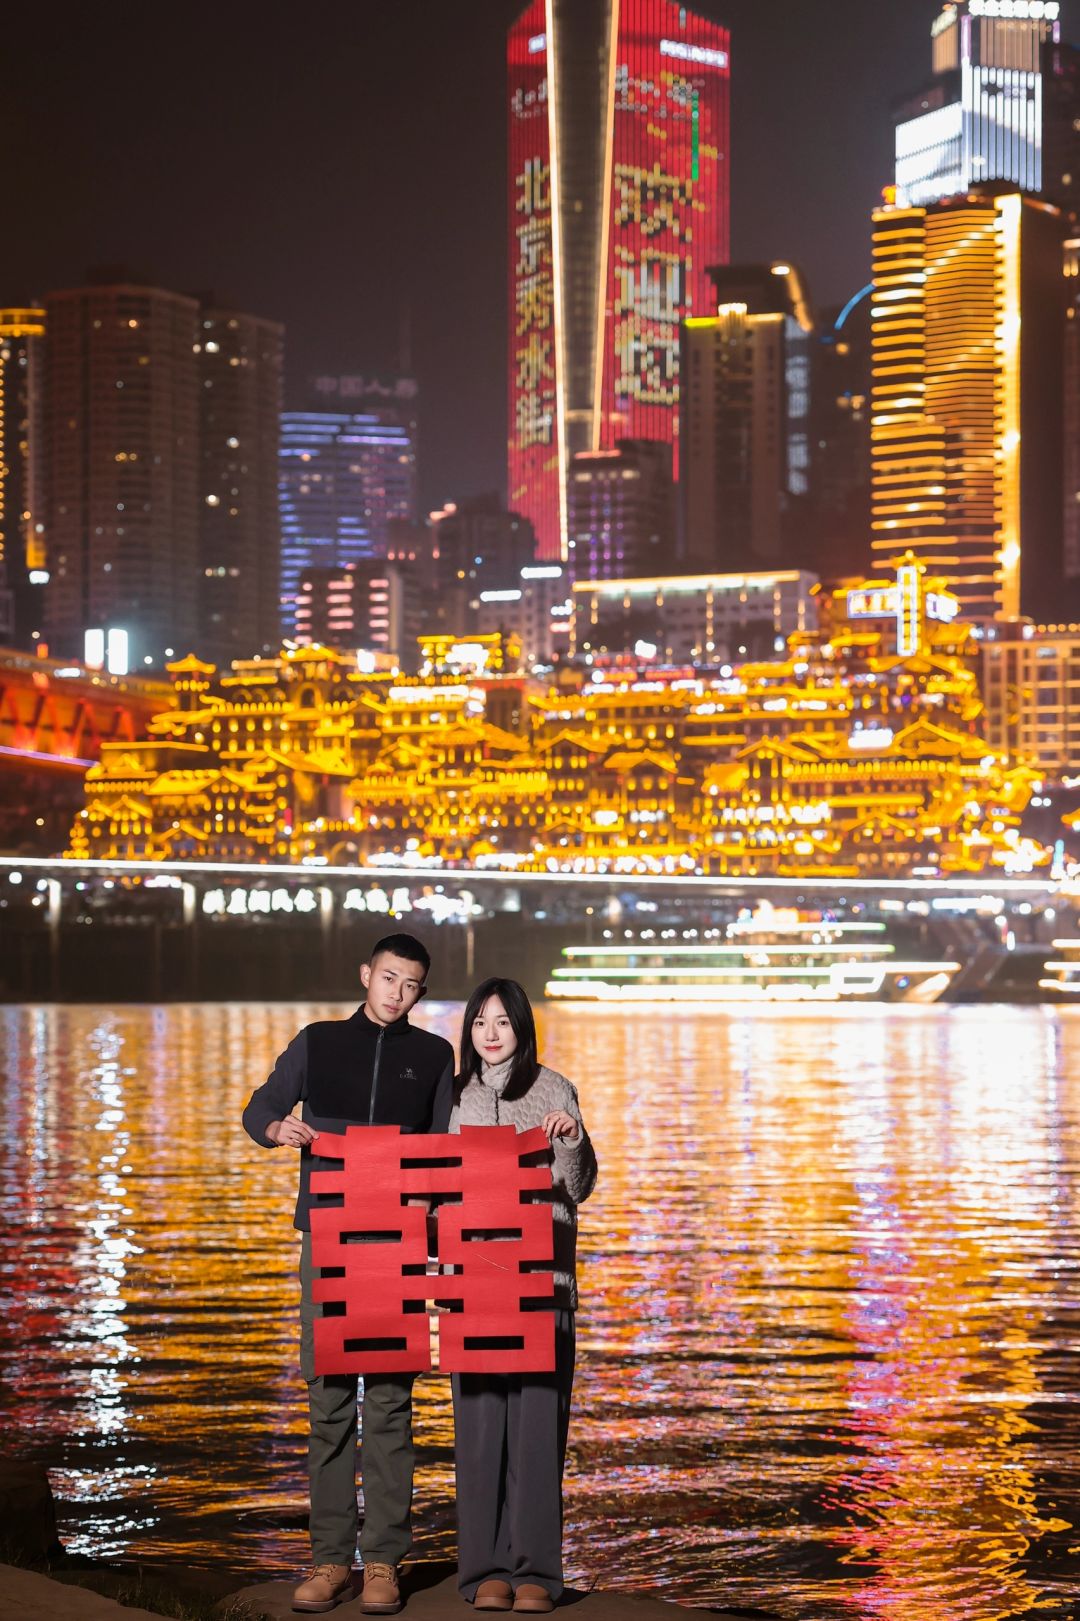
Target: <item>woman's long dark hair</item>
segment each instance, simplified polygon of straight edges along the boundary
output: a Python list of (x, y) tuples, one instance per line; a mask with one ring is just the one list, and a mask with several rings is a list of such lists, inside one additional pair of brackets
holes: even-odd
[(518, 1042), (504, 1096), (509, 1099), (522, 1096), (535, 1081), (539, 1068), (535, 1023), (532, 1009), (526, 993), (520, 984), (510, 979), (492, 977), (482, 982), (471, 994), (464, 1013), (460, 1049), (460, 1066), (459, 1089), (473, 1076), (481, 1074), (481, 1059), (475, 1049), (473, 1041), (473, 1025), (489, 998), (497, 995), (506, 1013)]

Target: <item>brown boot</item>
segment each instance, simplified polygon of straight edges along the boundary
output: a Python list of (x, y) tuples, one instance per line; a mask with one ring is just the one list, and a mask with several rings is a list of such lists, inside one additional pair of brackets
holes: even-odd
[(364, 1565), (364, 1579), (361, 1600), (361, 1611), (366, 1614), (395, 1614), (401, 1609), (402, 1603), (396, 1569), (393, 1565), (370, 1561)]
[(292, 1609), (299, 1612), (312, 1613), (329, 1612), (339, 1604), (351, 1600), (355, 1595), (352, 1585), (350, 1565), (327, 1564), (316, 1565), (309, 1576), (294, 1589)]
[(554, 1609), (554, 1602), (548, 1591), (540, 1585), (523, 1583), (517, 1587), (515, 1591), (513, 1608), (516, 1613), (545, 1613)]
[(498, 1611), (510, 1611), (513, 1607), (514, 1596), (512, 1587), (505, 1580), (490, 1578), (480, 1583), (476, 1590), (473, 1600), (473, 1608), (477, 1610)]

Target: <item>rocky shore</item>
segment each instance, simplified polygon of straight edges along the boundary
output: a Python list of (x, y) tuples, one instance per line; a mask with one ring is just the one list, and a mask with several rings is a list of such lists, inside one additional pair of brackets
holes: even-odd
[[(191, 1572), (176, 1572), (190, 1589), (186, 1596), (170, 1585), (168, 1570), (110, 1567), (110, 1580), (127, 1583), (123, 1603), (85, 1584), (86, 1578), (101, 1580), (100, 1573), (57, 1573), (49, 1575), (23, 1568), (0, 1565), (0, 1619), (9, 1621), (160, 1621), (162, 1614), (186, 1621), (281, 1621), (294, 1616), (291, 1606), (292, 1581), (276, 1581), (244, 1586), (215, 1600), (209, 1593), (198, 1599), (190, 1591)], [(442, 1564), (410, 1567), (403, 1581), (404, 1615), (418, 1621), (464, 1621), (467, 1611), (457, 1592), (453, 1572)], [(568, 1592), (563, 1605), (585, 1621), (674, 1621), (687, 1610), (651, 1595), (595, 1590), (588, 1593)], [(732, 1621), (779, 1621), (772, 1611), (711, 1609), (689, 1611)], [(155, 1609), (146, 1609), (134, 1601), (144, 1587)], [(360, 1613), (347, 1603), (341, 1607), (343, 1619)], [(213, 1572), (202, 1572), (211, 1584), (221, 1580)]]
[[(165, 1615), (177, 1621), (282, 1621), (293, 1616), (291, 1601), (294, 1579), (254, 1583), (233, 1572), (153, 1564), (99, 1563), (66, 1556), (58, 1538), (55, 1506), (46, 1471), (38, 1465), (0, 1459), (0, 1553), (9, 1563), (0, 1563), (0, 1621), (151, 1621)], [(413, 1621), (464, 1621), (468, 1612), (457, 1591), (453, 1566), (446, 1561), (407, 1565), (403, 1572), (404, 1614)], [(580, 1621), (676, 1621), (686, 1609), (652, 1594), (595, 1589), (588, 1592), (568, 1591), (561, 1607), (574, 1610)], [(779, 1621), (776, 1611), (702, 1608), (697, 1611), (731, 1621)], [(344, 1603), (343, 1618), (361, 1614)], [(353, 1580), (359, 1592), (359, 1570)]]

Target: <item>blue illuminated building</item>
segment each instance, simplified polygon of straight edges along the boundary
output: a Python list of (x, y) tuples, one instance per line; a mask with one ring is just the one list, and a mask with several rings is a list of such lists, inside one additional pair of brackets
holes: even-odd
[(393, 520), (417, 520), (416, 385), (404, 379), (386, 386), (359, 377), (316, 378), (312, 391), (320, 403), (316, 409), (283, 412), (281, 424), (280, 487), (282, 543), (281, 594), (283, 623), (287, 635), (294, 629), (296, 595), (302, 571), (313, 568), (346, 569), (362, 561), (386, 556)]

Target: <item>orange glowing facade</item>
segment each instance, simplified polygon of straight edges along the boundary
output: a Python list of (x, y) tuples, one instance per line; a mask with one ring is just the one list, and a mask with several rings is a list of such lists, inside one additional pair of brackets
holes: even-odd
[(827, 631), (794, 633), (785, 656), (714, 675), (685, 670), (583, 672), (574, 685), (544, 686), (516, 670), (514, 646), (497, 635), (464, 643), (424, 637), (421, 675), (360, 674), (344, 655), (315, 647), (235, 665), (227, 676), (191, 657), (172, 666), (176, 705), (150, 722), (144, 740), (103, 746), (101, 762), (86, 774), (86, 805), (75, 821), (68, 854), (78, 857), (317, 862), (624, 874), (706, 873), (725, 876), (1027, 871), (1049, 858), (1018, 831), (1035, 775), (990, 750), (981, 732), (982, 707), (970, 662), (969, 631), (952, 618), (956, 602), (909, 562), (899, 581), (873, 581), (832, 601)]
[(874, 214), (872, 477), (873, 552), (890, 569), (909, 550), (956, 591), (966, 616), (976, 623), (1051, 610), (1063, 573), (1062, 456), (1062, 223), (1057, 209), (1016, 193), (993, 196), (964, 195), (924, 207), (885, 206)]
[(543, 558), (566, 558), (566, 479), (571, 456), (581, 451), (611, 449), (619, 439), (651, 439), (671, 444), (678, 469), (679, 323), (712, 307), (706, 268), (728, 256), (730, 51), (728, 31), (671, 0), (532, 0), (509, 31), (509, 505), (532, 519)]

